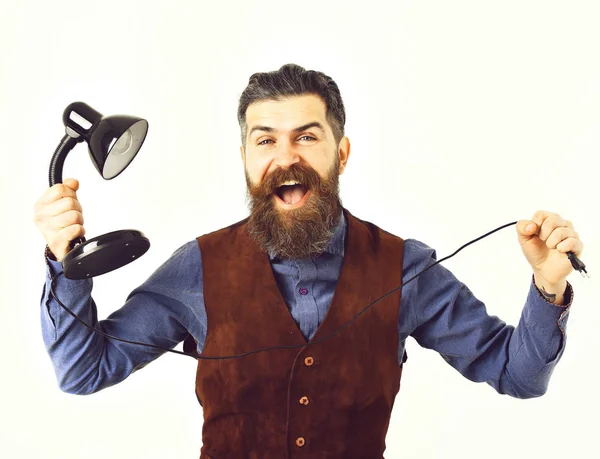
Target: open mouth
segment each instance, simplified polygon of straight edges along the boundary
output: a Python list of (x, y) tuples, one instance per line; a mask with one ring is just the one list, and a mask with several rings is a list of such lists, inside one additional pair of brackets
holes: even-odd
[(309, 193), (309, 189), (304, 185), (296, 181), (288, 181), (278, 187), (275, 191), (275, 195), (286, 205), (291, 206), (304, 202)]

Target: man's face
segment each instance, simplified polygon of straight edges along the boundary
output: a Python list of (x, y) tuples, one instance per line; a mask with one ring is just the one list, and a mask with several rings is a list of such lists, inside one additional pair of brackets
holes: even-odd
[(251, 234), (263, 249), (277, 253), (280, 258), (300, 258), (317, 255), (325, 249), (341, 211), (338, 178), (345, 168), (351, 146), (346, 136), (336, 145), (331, 127), (326, 119), (326, 105), (317, 95), (303, 95), (280, 101), (262, 101), (251, 104), (246, 111), (246, 148), (240, 148), (244, 163), (251, 214), (248, 225)]

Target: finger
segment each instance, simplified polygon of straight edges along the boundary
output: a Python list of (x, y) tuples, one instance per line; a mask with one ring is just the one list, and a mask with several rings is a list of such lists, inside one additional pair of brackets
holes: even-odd
[(84, 222), (83, 214), (80, 212), (75, 210), (71, 210), (56, 216), (52, 220), (51, 224), (54, 229), (59, 231), (72, 225), (78, 224), (83, 226)]
[(85, 230), (83, 226), (79, 225), (71, 225), (71, 226), (64, 228), (58, 232), (52, 241), (48, 241), (48, 246), (57, 258), (62, 260), (70, 250), (70, 242), (85, 235)]
[(546, 218), (552, 215), (553, 215), (553, 213), (545, 210), (538, 210), (533, 215), (531, 220), (539, 226), (540, 228)]
[(82, 213), (82, 207), (80, 203), (76, 198), (70, 197), (64, 197), (52, 203), (47, 205), (39, 212), (50, 217), (56, 216), (69, 211), (75, 210)]
[(69, 242), (85, 234), (85, 229), (82, 225), (77, 224), (66, 227), (60, 230), (59, 234), (63, 237)]
[(62, 184), (56, 184), (49, 188), (41, 197), (38, 201), (38, 205), (42, 206), (46, 204), (49, 204), (60, 199), (64, 197), (69, 197), (76, 198), (76, 191), (65, 184), (61, 183)]
[(567, 227), (566, 220), (561, 217), (557, 214), (553, 214), (546, 217), (540, 227), (538, 234), (539, 238), (543, 241), (547, 240), (555, 229), (561, 227)]
[(547, 219), (551, 217), (556, 217), (559, 215), (557, 214), (549, 211), (543, 210), (537, 210), (532, 217), (532, 221), (537, 224), (538, 228), (538, 234), (543, 224), (546, 220)]
[(56, 254), (55, 250), (60, 251), (59, 249), (63, 249), (68, 246), (71, 241), (85, 234), (85, 229), (82, 225), (74, 224), (61, 229), (57, 232), (53, 238), (49, 243), (51, 250)]
[(565, 253), (570, 251), (574, 253), (575, 255), (580, 256), (583, 250), (583, 244), (581, 240), (577, 238), (573, 237), (569, 237), (558, 244), (556, 248), (559, 252)]
[(551, 249), (556, 248), (559, 243), (564, 240), (570, 237), (578, 238), (578, 234), (572, 229), (567, 227), (556, 227), (552, 232), (545, 242), (547, 247)]

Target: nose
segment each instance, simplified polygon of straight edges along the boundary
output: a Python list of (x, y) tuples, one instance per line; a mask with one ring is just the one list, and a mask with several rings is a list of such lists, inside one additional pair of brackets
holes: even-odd
[(280, 140), (277, 145), (277, 147), (274, 152), (275, 157), (273, 161), (276, 166), (283, 168), (288, 168), (292, 165), (300, 162), (300, 156), (297, 150), (294, 145), (287, 140)]

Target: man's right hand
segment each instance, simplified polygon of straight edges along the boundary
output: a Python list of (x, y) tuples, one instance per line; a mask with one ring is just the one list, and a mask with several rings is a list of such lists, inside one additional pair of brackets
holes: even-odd
[(85, 233), (82, 208), (75, 194), (79, 187), (79, 183), (76, 179), (70, 178), (65, 180), (60, 184), (56, 184), (47, 190), (34, 205), (34, 222), (44, 237), (49, 248), (58, 261), (62, 261), (70, 249), (69, 245), (72, 240), (82, 237)]

